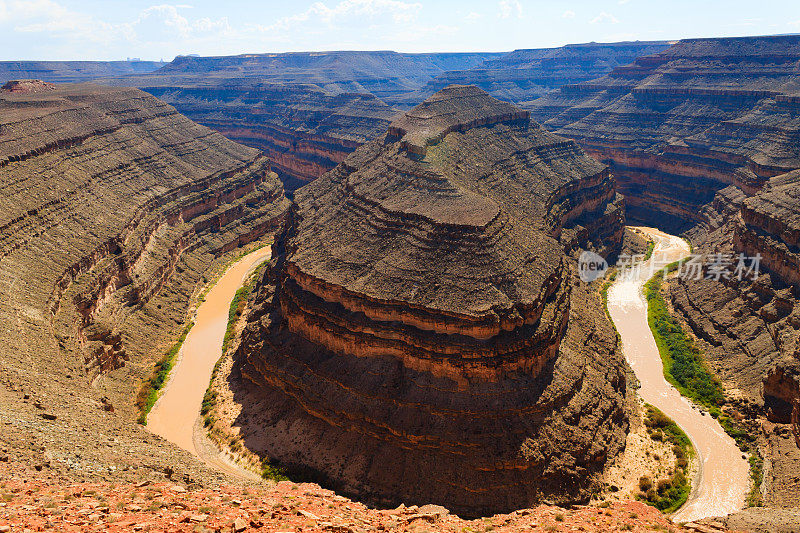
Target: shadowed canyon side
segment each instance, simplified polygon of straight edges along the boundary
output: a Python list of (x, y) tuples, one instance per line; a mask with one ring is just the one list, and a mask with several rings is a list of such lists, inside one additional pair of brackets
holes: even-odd
[(750, 194), (760, 189), (769, 178), (800, 167), (797, 148), (800, 95), (800, 36), (693, 39), (684, 40), (657, 54), (639, 58), (630, 65), (619, 67), (603, 78), (569, 86), (524, 106), (548, 129), (579, 141), (588, 152), (611, 166), (626, 200), (629, 219), (669, 229), (684, 230), (701, 221), (699, 207), (712, 201), (716, 192), (732, 184)]
[[(52, 84), (28, 80), (8, 83), (0, 91), (0, 229), (0, 321), (3, 343), (2, 380), (14, 386), (4, 392), (2, 407), (16, 413), (11, 433), (30, 440), (31, 450), (47, 447), (49, 460), (62, 462), (79, 474), (166, 463), (177, 470), (180, 461), (150, 447), (151, 438), (134, 426), (136, 389), (183, 327), (191, 299), (216, 259), (279, 228), (288, 207), (280, 182), (259, 151), (237, 144), (181, 115), (172, 107), (139, 90), (80, 84)], [(30, 405), (29, 394), (35, 394), (36, 404), (50, 413), (55, 422), (40, 428), (41, 413)], [(87, 439), (96, 443), (107, 438), (120, 443), (114, 451), (98, 445), (83, 447)]]
[(583, 153), (574, 142), (556, 137), (529, 120), (527, 112), (494, 99), (475, 87), (451, 86), (394, 121), (384, 136), (359, 148), (334, 170), (298, 191), (288, 222), (273, 247), (273, 265), (260, 281), (231, 375), (245, 378), (237, 395), (262, 400), (243, 407), (240, 422), (258, 430), (241, 434), (248, 448), (299, 472), (318, 477), (342, 491), (379, 503), (437, 503), (470, 516), (526, 507), (547, 497), (560, 502), (585, 501), (598, 486), (598, 474), (624, 445), (627, 422), (624, 363), (596, 292), (577, 280), (576, 261), (569, 256), (581, 245), (612, 256), (620, 246), (624, 221), (622, 202), (608, 169)]

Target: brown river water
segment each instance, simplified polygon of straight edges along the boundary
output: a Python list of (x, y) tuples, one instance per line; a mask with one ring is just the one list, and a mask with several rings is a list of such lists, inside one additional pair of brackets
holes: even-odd
[(194, 434), (204, 394), (208, 387), (213, 368), (221, 356), (222, 343), (227, 326), (229, 306), (236, 292), (256, 266), (270, 258), (271, 248), (267, 246), (248, 254), (229, 267), (207, 294), (204, 302), (198, 307), (194, 325), (183, 343), (178, 360), (172, 370), (169, 380), (160, 397), (147, 417), (147, 429), (195, 455), (201, 455), (197, 448)]
[[(733, 439), (726, 434), (718, 422), (709, 415), (702, 412), (665, 380), (660, 355), (647, 321), (647, 307), (642, 285), (652, 276), (648, 262), (641, 270), (640, 275), (627, 279), (619, 278), (608, 290), (608, 310), (621, 337), (625, 356), (641, 384), (639, 392), (644, 401), (657, 407), (676, 422), (690, 438), (696, 452), (699, 470), (692, 484), (692, 491), (687, 502), (671, 517), (678, 522), (686, 522), (703, 518), (727, 515), (743, 508), (750, 485), (749, 465)], [(651, 236), (657, 242), (651, 261), (658, 261), (660, 266), (685, 257), (690, 253), (688, 244), (680, 238), (649, 228), (638, 228)]]

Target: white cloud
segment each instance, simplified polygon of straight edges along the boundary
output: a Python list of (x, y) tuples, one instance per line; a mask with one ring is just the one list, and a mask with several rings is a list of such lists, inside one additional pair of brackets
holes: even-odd
[(606, 22), (614, 24), (619, 23), (619, 20), (613, 15), (606, 12), (602, 12), (590, 21), (591, 24), (604, 23)]
[(258, 26), (263, 30), (287, 30), (299, 24), (310, 22), (321, 22), (329, 26), (351, 19), (368, 19), (372, 20), (389, 18), (396, 23), (408, 23), (414, 21), (422, 8), (422, 4), (405, 2), (400, 0), (343, 0), (331, 8), (322, 2), (316, 2), (303, 12), (281, 18), (273, 24), (268, 26)]
[(575, 12), (571, 10), (567, 10), (562, 14), (562, 18), (574, 18), (576, 14), (575, 13)]
[(183, 9), (188, 6), (163, 4), (149, 7), (142, 11), (138, 19), (130, 25), (135, 30), (139, 29), (144, 33), (159, 32), (163, 31), (169, 34), (175, 31), (184, 40), (200, 33), (223, 32), (232, 30), (226, 17), (215, 20), (205, 17), (191, 22), (179, 13), (177, 9)]
[(800, 20), (796, 20), (798, 21), (794, 21), (787, 23), (791, 26), (800, 26)]
[(473, 11), (466, 15), (465, 18), (468, 21), (473, 22), (478, 20), (483, 17), (482, 16), (482, 15), (478, 13)]
[[(417, 0), (320, 0), (289, 16), (232, 24), (227, 17), (211, 18), (189, 4), (155, 2), (128, 20), (113, 23), (88, 11), (73, 11), (65, 0), (0, 0), (0, 35), (28, 35), (19, 41), (18, 50), (4, 50), (9, 59), (35, 57), (56, 48), (62, 59), (82, 59), (87, 57), (87, 50), (103, 50), (92, 57), (107, 59), (129, 56), (169, 58), (177, 54), (225, 55), (245, 52), (274, 51), (306, 49), (383, 49), (397, 47), (409, 50), (427, 46), (420, 43), (449, 43), (462, 30), (457, 22), (437, 23), (422, 18), (422, 4)], [(464, 25), (486, 17), (479, 12), (468, 12), (460, 17)], [(43, 46), (34, 48), (23, 43), (41, 41)], [(512, 12), (521, 10), (513, 0), (509, 5)]]
[(519, 17), (522, 15), (522, 6), (519, 0), (501, 0), (498, 5), (499, 10), (498, 17), (503, 19), (510, 18), (516, 11), (516, 16)]
[(617, 2), (621, 5), (623, 5), (631, 1), (629, 0), (620, 0)]

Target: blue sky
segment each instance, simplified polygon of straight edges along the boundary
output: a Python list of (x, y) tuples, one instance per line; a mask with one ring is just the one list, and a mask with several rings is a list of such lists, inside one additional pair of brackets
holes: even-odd
[(569, 43), (599, 41), (675, 39), (704, 36), (736, 36), (800, 32), (800, 0), (594, 0), (460, 0), (283, 0), (183, 0), (169, 4), (151, 0), (116, 1), (110, 0), (0, 0), (0, 60), (44, 59), (59, 60), (110, 60), (134, 57), (171, 60), (177, 54), (223, 55), (243, 53), (321, 50), (474, 51), (505, 51), (514, 49), (558, 46)]

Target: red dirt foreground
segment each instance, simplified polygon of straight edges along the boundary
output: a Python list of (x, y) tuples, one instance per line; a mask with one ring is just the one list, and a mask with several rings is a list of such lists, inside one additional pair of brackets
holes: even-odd
[(327, 532), (350, 533), (376, 531), (416, 532), (433, 531), (455, 532), (568, 531), (606, 532), (613, 531), (686, 531), (672, 524), (655, 509), (638, 502), (614, 502), (607, 507), (585, 506), (569, 509), (547, 506), (474, 520), (463, 520), (439, 506), (401, 507), (391, 510), (376, 510), (338, 495), (315, 484), (284, 481), (245, 489), (229, 487), (194, 489), (174, 482), (108, 483), (74, 483), (52, 474), (0, 462), (0, 533), (12, 533), (28, 531), (89, 532), (119, 532), (142, 531), (173, 532)]

